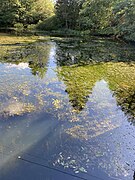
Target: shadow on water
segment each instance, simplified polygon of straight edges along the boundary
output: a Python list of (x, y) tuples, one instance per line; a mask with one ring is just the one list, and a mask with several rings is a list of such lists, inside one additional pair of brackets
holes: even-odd
[(135, 166), (134, 161), (134, 151), (135, 147), (133, 142), (135, 137), (134, 126), (130, 126), (130, 123), (134, 124), (135, 110), (135, 80), (134, 47), (132, 46), (108, 40), (100, 39), (90, 39), (89, 43), (82, 40), (69, 39), (65, 39), (61, 41), (51, 42), (39, 41), (7, 49), (7, 53), (1, 55), (0, 74), (0, 82), (1, 86), (0, 93), (0, 98), (1, 102), (0, 109), (0, 168), (2, 173), (0, 173), (0, 179), (4, 180), (17, 179), (30, 179), (37, 180), (44, 179), (48, 180), (63, 179), (67, 180), (88, 179), (102, 179), (106, 180), (113, 179), (132, 179)]

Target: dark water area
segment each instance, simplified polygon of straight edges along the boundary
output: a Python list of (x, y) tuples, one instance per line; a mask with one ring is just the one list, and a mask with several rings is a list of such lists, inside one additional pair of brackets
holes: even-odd
[(77, 180), (81, 179), (86, 180), (134, 180), (135, 162), (135, 63), (135, 46), (102, 38), (92, 38), (86, 41), (78, 39), (54, 39), (37, 41), (32, 43), (12, 44), (0, 44), (0, 136), (0, 180)]

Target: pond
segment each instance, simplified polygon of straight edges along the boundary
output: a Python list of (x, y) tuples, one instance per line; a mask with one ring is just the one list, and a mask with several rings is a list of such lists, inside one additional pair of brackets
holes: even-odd
[(77, 180), (81, 179), (86, 180), (105, 180), (116, 179), (129, 180), (134, 179), (135, 163), (135, 66), (135, 46), (123, 42), (119, 42), (108, 39), (91, 37), (86, 40), (77, 38), (72, 39), (51, 38), (43, 37), (33, 41), (20, 40), (19, 37), (12, 37), (12, 41), (9, 42), (10, 37), (4, 37), (9, 39), (0, 43), (0, 49), (0, 147), (0, 179), (3, 180), (28, 180)]

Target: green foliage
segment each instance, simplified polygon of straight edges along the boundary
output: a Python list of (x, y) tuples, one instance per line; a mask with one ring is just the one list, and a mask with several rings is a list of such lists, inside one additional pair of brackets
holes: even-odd
[(3, 27), (12, 27), (17, 23), (21, 23), (23, 24), (25, 28), (30, 24), (37, 24), (40, 20), (44, 20), (47, 18), (51, 17), (54, 13), (54, 5), (52, 1), (50, 0), (11, 0), (0, 0), (0, 26)]
[(35, 1), (31, 0), (21, 0), (22, 6), (23, 7), (22, 16), (21, 15), (20, 19), (23, 23), (27, 25), (28, 24), (36, 24), (41, 20), (43, 20), (53, 15), (54, 7), (53, 2), (50, 0), (33, 0)]
[(86, 30), (89, 29), (94, 32), (99, 29), (102, 29), (108, 26), (110, 22), (112, 13), (112, 6), (113, 2), (110, 0), (86, 0), (84, 3), (82, 8), (80, 12), (80, 18), (81, 28)]
[(18, 21), (19, 17), (20, 4), (19, 0), (0, 0), (0, 26), (2, 27), (6, 27), (11, 26), (16, 22)]
[(14, 27), (15, 33), (19, 35), (23, 33), (24, 29), (24, 27), (22, 23), (17, 23), (13, 25), (15, 26)]
[(56, 16), (58, 20), (59, 24), (60, 29), (61, 28), (63, 27), (67, 29), (70, 28), (68, 29), (73, 29), (77, 27), (77, 22), (79, 14), (79, 11), (81, 7), (81, 2), (76, 0), (57, 0), (55, 7), (56, 12)]
[(27, 26), (27, 32), (33, 33), (33, 35), (35, 31), (37, 26), (35, 24), (31, 24)]
[(53, 30), (54, 30), (58, 29), (58, 24), (56, 16), (51, 16), (53, 17), (50, 17), (44, 20), (45, 21), (40, 21), (37, 26), (37, 29), (44, 30), (48, 30), (46, 31)]
[(135, 20), (134, 22), (135, 18), (135, 4), (134, 0), (122, 0), (118, 1), (115, 5), (115, 6), (113, 10), (114, 16), (111, 26), (114, 30), (114, 34), (118, 36), (119, 37), (124, 37), (125, 39), (134, 40), (135, 40)]
[(82, 8), (80, 11), (80, 20), (79, 18), (81, 29), (83, 30), (87, 30), (91, 33), (110, 35), (114, 35), (114, 36), (130, 40), (135, 40), (135, 24), (134, 20), (135, 18), (135, 4), (134, 0), (86, 0), (83, 4)]

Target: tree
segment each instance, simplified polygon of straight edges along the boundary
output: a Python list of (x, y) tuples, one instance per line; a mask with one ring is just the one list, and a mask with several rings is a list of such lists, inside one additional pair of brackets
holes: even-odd
[(113, 11), (113, 16), (114, 16), (111, 26), (114, 30), (114, 34), (119, 37), (123, 37), (127, 39), (130, 39), (135, 40), (135, 20), (134, 22), (135, 18), (135, 4), (134, 0), (119, 0), (115, 5)]
[(54, 13), (54, 5), (52, 1), (50, 0), (21, 0), (22, 5), (23, 9), (23, 12), (21, 17), (20, 15), (21, 21), (22, 21), (26, 24), (35, 24), (37, 23), (41, 20), (43, 20), (47, 18), (52, 16)]
[(52, 16), (54, 13), (54, 5), (52, 1), (53, 0), (0, 0), (0, 22), (1, 26), (6, 27), (12, 27), (17, 23), (21, 23), (25, 26), (27, 27), (28, 24), (35, 24), (39, 22), (40, 21)]
[(86, 0), (83, 4), (82, 8), (80, 11), (80, 19), (81, 29), (84, 30), (90, 30), (90, 32), (102, 34), (114, 35), (117, 37), (122, 37), (126, 39), (128, 39), (135, 40), (135, 21), (134, 23), (135, 15), (135, 1), (133, 0)]
[(60, 25), (60, 27), (63, 27), (69, 29), (67, 28), (71, 29), (75, 29), (77, 25), (78, 15), (79, 17), (79, 11), (81, 7), (81, 1), (73, 0), (59, 0), (56, 2), (55, 9), (56, 16)]
[(21, 8), (21, 4), (20, 4), (19, 0), (0, 0), (0, 23), (1, 27), (6, 27), (11, 26), (18, 21), (19, 17), (19, 9)]
[(82, 8), (80, 12), (80, 21), (82, 29), (88, 30), (87, 29), (94, 31), (105, 28), (106, 27), (110, 24), (110, 21), (112, 13), (113, 1), (111, 0), (86, 0), (83, 4)]

